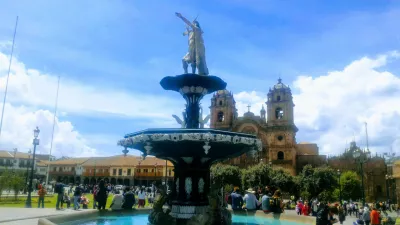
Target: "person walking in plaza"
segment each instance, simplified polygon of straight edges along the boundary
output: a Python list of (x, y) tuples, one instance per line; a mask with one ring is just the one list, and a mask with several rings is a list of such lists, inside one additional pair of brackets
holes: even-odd
[(370, 214), (370, 217), (371, 225), (380, 225), (379, 213), (375, 207), (374, 207)]
[(93, 209), (96, 209), (97, 208), (97, 204), (95, 203), (97, 203), (96, 199), (98, 190), (98, 186), (96, 184), (93, 189)]
[(57, 194), (56, 209), (56, 210), (60, 210), (60, 203), (62, 202), (64, 186), (60, 181), (55, 184), (54, 192)]
[(44, 199), (47, 192), (46, 191), (44, 187), (42, 186), (44, 185), (39, 184), (39, 189), (38, 193), (39, 197), (38, 204), (38, 208), (40, 208), (40, 203), (42, 206), (43, 209), (44, 207)]
[(344, 224), (343, 223), (345, 220), (345, 211), (343, 207), (344, 206), (339, 205), (338, 208), (338, 217), (340, 224)]
[(143, 209), (145, 205), (145, 200), (146, 194), (145, 196), (144, 188), (143, 188), (139, 191), (138, 196), (138, 208), (142, 207)]
[(80, 209), (80, 199), (83, 192), (83, 188), (78, 184), (75, 188), (74, 195), (74, 210), (76, 210)]
[(101, 180), (100, 181), (98, 187), (98, 191), (96, 196), (96, 200), (98, 204), (98, 210), (105, 210), (106, 208), (106, 203), (108, 195), (107, 190), (106, 184), (105, 183), (103, 179)]
[(364, 211), (361, 217), (362, 220), (364, 221), (365, 225), (369, 225), (371, 221), (370, 213), (372, 212), (369, 211), (369, 207), (365, 206), (364, 209)]

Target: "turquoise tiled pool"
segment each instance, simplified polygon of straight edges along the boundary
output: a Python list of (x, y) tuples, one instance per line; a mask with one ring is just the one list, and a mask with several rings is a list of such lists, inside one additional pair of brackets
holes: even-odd
[[(147, 225), (148, 221), (148, 215), (144, 215), (126, 216), (111, 216), (99, 217), (95, 219), (90, 219), (74, 221), (60, 224), (63, 225)], [(297, 223), (288, 221), (271, 219), (265, 218), (260, 218), (253, 216), (243, 216), (233, 215), (233, 225), (297, 225), (303, 223)]]

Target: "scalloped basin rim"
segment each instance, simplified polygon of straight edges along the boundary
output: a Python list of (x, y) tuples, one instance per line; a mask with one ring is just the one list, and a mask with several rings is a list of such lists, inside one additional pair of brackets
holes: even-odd
[(182, 87), (187, 86), (202, 87), (207, 89), (207, 93), (209, 94), (216, 91), (225, 89), (227, 85), (227, 83), (220, 78), (216, 76), (209, 75), (187, 74), (180, 74), (182, 75), (170, 76), (165, 77), (160, 81), (160, 85), (166, 90), (171, 90), (179, 92), (179, 91)]
[(123, 137), (126, 138), (137, 136), (143, 134), (160, 134), (165, 133), (163, 134), (176, 133), (183, 133), (181, 134), (188, 133), (204, 133), (219, 134), (233, 136), (235, 136), (258, 139), (255, 135), (227, 131), (212, 129), (195, 129), (175, 128), (150, 128), (152, 129), (147, 129), (133, 133), (127, 134)]

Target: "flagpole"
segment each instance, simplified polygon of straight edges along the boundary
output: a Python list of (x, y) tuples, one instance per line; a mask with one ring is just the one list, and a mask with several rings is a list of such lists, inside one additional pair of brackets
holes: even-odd
[[(56, 98), (55, 107), (53, 115), (53, 123), (52, 132), (51, 143), (49, 155), (49, 159), (48, 161), (50, 162), (51, 158), (53, 144), (54, 134), (55, 127), (56, 117), (58, 106), (59, 87), (60, 83), (60, 76), (58, 76), (58, 83), (57, 87)], [(49, 175), (50, 165), (51, 164), (49, 162), (47, 166), (46, 181), (46, 186), (48, 183)]]
[(1, 136), (2, 128), (4, 115), (5, 105), (7, 96), (8, 88), (9, 79), (11, 67), (13, 55), (14, 49), (15, 39), (17, 30), (18, 20), (18, 15), (16, 18), (15, 28), (13, 38), (11, 53), (9, 63), (8, 73), (6, 81), (5, 92), (3, 101), (2, 112), (0, 122), (0, 138)]

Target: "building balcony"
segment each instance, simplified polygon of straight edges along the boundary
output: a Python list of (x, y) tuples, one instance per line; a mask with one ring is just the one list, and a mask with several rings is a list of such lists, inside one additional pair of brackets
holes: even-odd
[(75, 171), (50, 171), (49, 174), (52, 175), (75, 175)]
[(163, 177), (164, 175), (164, 173), (162, 172), (146, 172), (148, 173), (142, 172), (135, 172), (134, 176), (137, 177)]
[(106, 177), (110, 176), (109, 173), (110, 172), (96, 172), (94, 175), (94, 172), (84, 172), (83, 171), (82, 176), (87, 177)]

